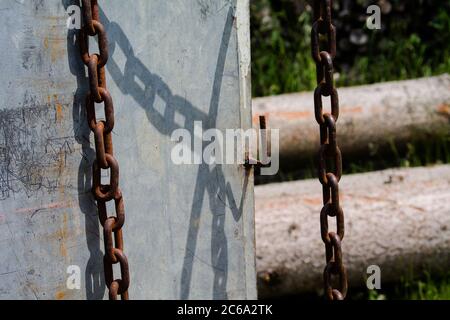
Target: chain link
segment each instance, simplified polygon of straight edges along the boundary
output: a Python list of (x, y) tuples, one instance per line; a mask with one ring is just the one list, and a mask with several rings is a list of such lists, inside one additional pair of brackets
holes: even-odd
[[(88, 69), (90, 91), (87, 95), (86, 102), (87, 118), (90, 129), (94, 133), (96, 156), (93, 166), (93, 186), (92, 190), (97, 204), (99, 219), (103, 228), (105, 252), (104, 259), (104, 267), (105, 281), (109, 291), (109, 298), (115, 301), (120, 294), (122, 300), (128, 300), (128, 290), (130, 281), (128, 261), (123, 251), (123, 240), (122, 229), (125, 220), (124, 203), (121, 191), (119, 187), (119, 165), (113, 154), (112, 133), (114, 126), (114, 108), (112, 98), (106, 87), (105, 66), (108, 60), (108, 41), (106, 31), (99, 18), (98, 0), (82, 0), (82, 7), (84, 18), (84, 25), (79, 34), (79, 43), (82, 60)], [(98, 36), (99, 54), (89, 54), (89, 38)], [(96, 121), (95, 103), (101, 103), (104, 105), (105, 121)], [(101, 184), (101, 169), (110, 171), (110, 182), (106, 185)], [(115, 216), (108, 216), (106, 205), (109, 201), (114, 201), (115, 207)], [(113, 264), (120, 264), (121, 279), (115, 279), (113, 270)]]
[[(318, 160), (318, 176), (323, 188), (323, 207), (320, 214), (321, 237), (325, 245), (326, 266), (323, 273), (325, 294), (328, 300), (343, 300), (347, 293), (347, 274), (342, 259), (341, 243), (344, 237), (344, 214), (339, 201), (339, 183), (342, 173), (342, 155), (337, 143), (336, 125), (339, 115), (339, 105), (338, 94), (334, 84), (333, 73), (334, 75), (333, 60), (336, 55), (336, 29), (332, 22), (332, 0), (314, 0), (314, 20), (311, 34), (312, 56), (316, 64), (317, 74), (317, 87), (314, 93), (315, 118), (320, 127), (320, 148)], [(331, 103), (331, 113), (324, 113), (322, 99), (329, 96)], [(328, 224), (328, 217), (336, 217), (336, 232), (329, 231)], [(338, 276), (338, 289), (333, 288), (332, 276)], [(321, 42), (326, 42), (326, 50), (320, 50)]]

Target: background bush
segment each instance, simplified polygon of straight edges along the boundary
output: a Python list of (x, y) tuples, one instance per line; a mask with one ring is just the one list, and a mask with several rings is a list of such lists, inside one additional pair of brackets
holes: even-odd
[[(338, 51), (335, 63), (337, 85), (345, 86), (393, 80), (400, 80), (450, 72), (450, 0), (382, 0), (376, 1), (354, 0), (335, 0), (333, 5), (335, 25), (337, 29)], [(306, 0), (251, 0), (253, 96), (261, 96), (309, 90), (315, 87), (315, 66), (310, 55), (311, 7)], [(365, 26), (367, 6), (377, 4), (382, 10), (382, 30), (368, 30)]]

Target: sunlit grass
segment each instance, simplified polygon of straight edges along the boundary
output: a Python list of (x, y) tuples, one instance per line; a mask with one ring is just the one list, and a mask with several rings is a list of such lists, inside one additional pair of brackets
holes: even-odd
[(402, 278), (399, 283), (385, 290), (380, 291), (372, 290), (368, 291), (367, 296), (368, 300), (450, 300), (450, 273), (445, 276), (438, 277), (434, 276), (427, 272), (424, 272), (423, 276), (419, 278), (416, 278), (408, 276)]

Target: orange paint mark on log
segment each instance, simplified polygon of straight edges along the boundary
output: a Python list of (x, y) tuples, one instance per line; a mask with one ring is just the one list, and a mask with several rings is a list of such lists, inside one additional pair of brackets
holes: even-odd
[(362, 113), (363, 111), (363, 107), (359, 106), (353, 107), (344, 107), (346, 106), (340, 108), (340, 110), (344, 113)]
[(281, 209), (289, 207), (289, 204), (288, 204), (284, 202), (273, 202), (275, 203), (270, 203), (258, 204), (256, 208), (258, 209), (256, 210), (262, 210), (262, 209), (266, 210)]
[(279, 118), (289, 120), (296, 120), (301, 119), (308, 118), (312, 116), (312, 112), (308, 111), (301, 111), (297, 112), (293, 111), (294, 112), (273, 112), (262, 114), (256, 114), (254, 115), (252, 120), (254, 124), (259, 124), (259, 116), (261, 115), (265, 115), (271, 117)]
[[(252, 121), (254, 125), (259, 125), (259, 115), (265, 115), (269, 117), (269, 120), (271, 116), (272, 117), (280, 119), (289, 120), (295, 120), (306, 119), (314, 117), (313, 111), (280, 111), (278, 112), (269, 112), (262, 114), (257, 113), (253, 115)], [(354, 114), (363, 112), (363, 106), (356, 106), (354, 107), (341, 107), (341, 112)]]
[(258, 202), (256, 204), (256, 210), (271, 210), (275, 209), (278, 210), (291, 207), (293, 205), (298, 204), (301, 200), (305, 205), (314, 206), (318, 206), (318, 207), (322, 205), (322, 198), (316, 197), (305, 197), (300, 199), (295, 195), (283, 195), (276, 198), (271, 198), (270, 201)]
[(284, 118), (290, 120), (294, 120), (298, 119), (307, 118), (311, 116), (312, 114), (312, 112), (308, 111), (303, 111), (301, 112), (275, 112), (275, 116), (277, 117)]
[(437, 109), (437, 113), (445, 116), (450, 117), (450, 106), (446, 104), (443, 104), (439, 105)]
[(311, 205), (321, 205), (323, 200), (319, 198), (303, 198), (303, 202), (306, 204)]

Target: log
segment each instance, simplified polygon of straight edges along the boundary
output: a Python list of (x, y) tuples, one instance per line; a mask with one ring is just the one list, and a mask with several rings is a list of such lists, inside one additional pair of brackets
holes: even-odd
[[(340, 113), (338, 125), (338, 137), (340, 147), (344, 154), (360, 153), (387, 146), (390, 142), (395, 142), (401, 145), (419, 135), (435, 135), (449, 132), (450, 106), (450, 77), (447, 73), (440, 76), (395, 82), (391, 82), (339, 89)], [(280, 129), (280, 158), (307, 158), (316, 154), (319, 137), (319, 129), (314, 117), (313, 92), (307, 92), (260, 98), (253, 99), (253, 118), (254, 126), (258, 126), (258, 117), (263, 114), (269, 117), (269, 128)], [(324, 112), (329, 112), (330, 108), (328, 97), (323, 102)]]
[[(381, 278), (382, 286), (397, 280), (411, 272), (418, 272), (424, 268), (432, 273), (450, 271), (450, 196), (450, 164), (431, 167), (392, 169), (376, 172), (343, 176), (340, 183), (341, 204), (344, 210), (346, 231), (342, 244), (344, 260), (348, 273), (350, 287), (362, 287), (366, 285), (367, 267), (374, 264), (381, 268)], [(322, 273), (325, 265), (324, 246), (320, 236), (319, 212), (322, 206), (322, 192), (320, 184), (317, 179), (264, 185), (255, 187), (256, 217), (256, 230), (258, 286), (259, 297), (263, 298), (316, 291), (322, 288)], [(335, 230), (334, 218), (329, 218), (330, 231)]]

